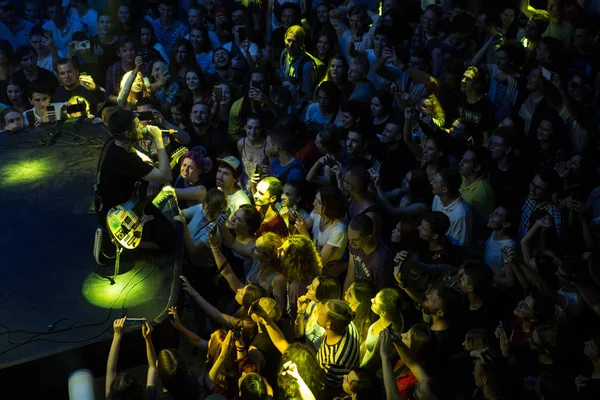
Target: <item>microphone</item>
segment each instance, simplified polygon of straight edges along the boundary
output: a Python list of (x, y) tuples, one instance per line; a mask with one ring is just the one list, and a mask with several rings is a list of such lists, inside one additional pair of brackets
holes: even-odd
[[(178, 133), (178, 130), (172, 129), (160, 129), (161, 133), (166, 134), (172, 135)], [(147, 128), (145, 126), (142, 131), (145, 134), (149, 133), (148, 132)]]

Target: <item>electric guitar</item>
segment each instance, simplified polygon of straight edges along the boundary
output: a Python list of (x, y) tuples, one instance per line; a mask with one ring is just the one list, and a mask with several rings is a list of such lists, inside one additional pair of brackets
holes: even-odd
[[(140, 244), (142, 235), (143, 227), (146, 223), (155, 217), (149, 216), (144, 213), (145, 208), (151, 200), (146, 194), (140, 190), (142, 186), (142, 182), (136, 182), (134, 186), (134, 192), (128, 201), (122, 204), (115, 206), (108, 211), (107, 218), (107, 223), (108, 229), (112, 237), (123, 247), (127, 249), (134, 249)], [(170, 169), (173, 169), (178, 162), (180, 157), (189, 150), (183, 146), (171, 155)], [(159, 201), (164, 201), (167, 197), (162, 197)]]

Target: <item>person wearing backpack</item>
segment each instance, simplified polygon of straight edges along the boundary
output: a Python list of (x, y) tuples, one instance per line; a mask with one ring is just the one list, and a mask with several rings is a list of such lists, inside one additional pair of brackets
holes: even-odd
[(315, 57), (306, 52), (304, 44), (305, 32), (303, 28), (297, 25), (289, 27), (285, 34), (285, 48), (281, 53), (278, 72), (281, 79), (292, 77), (296, 78), (300, 84), (301, 92), (301, 97), (308, 98), (312, 96), (315, 86), (322, 78), (323, 73), (326, 69), (323, 63)]

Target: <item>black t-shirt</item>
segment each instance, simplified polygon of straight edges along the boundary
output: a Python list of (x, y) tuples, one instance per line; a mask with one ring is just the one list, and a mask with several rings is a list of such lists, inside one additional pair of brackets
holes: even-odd
[(530, 169), (524, 168), (523, 163), (514, 161), (507, 171), (503, 171), (498, 168), (497, 163), (493, 162), (491, 164), (489, 181), (493, 188), (496, 195), (496, 204), (513, 205), (520, 204), (522, 199), (527, 195), (527, 190), (531, 175)]
[(478, 102), (472, 104), (468, 103), (466, 96), (464, 95), (460, 97), (457, 109), (457, 115), (470, 121), (477, 126), (477, 134), (473, 138), (476, 145), (482, 145), (483, 138), (481, 134), (483, 132), (491, 132), (495, 127), (495, 110), (493, 104), (486, 95), (482, 96)]
[(113, 207), (129, 200), (133, 193), (136, 182), (141, 182), (140, 193), (145, 195), (147, 182), (141, 179), (153, 170), (153, 165), (146, 163), (137, 154), (127, 151), (113, 142), (108, 144), (109, 148), (104, 159), (100, 169), (100, 182), (99, 189), (103, 202), (103, 209), (105, 213)]
[(415, 157), (408, 149), (403, 141), (400, 142), (400, 147), (394, 150), (386, 149), (383, 154), (380, 172), (379, 174), (382, 187), (385, 191), (389, 191), (395, 188), (401, 187), (404, 178), (407, 172), (417, 167), (417, 162)]
[(191, 134), (191, 139), (188, 147), (192, 148), (196, 146), (202, 146), (206, 151), (206, 156), (212, 158), (214, 162), (217, 157), (220, 157), (227, 153), (229, 149), (228, 137), (226, 132), (220, 129), (211, 126), (205, 133), (201, 135), (197, 134), (196, 130), (192, 125), (186, 129)]
[(91, 46), (94, 52), (97, 46), (101, 48), (102, 54), (98, 56), (98, 72), (99, 70), (98, 82), (104, 83), (106, 79), (106, 72), (110, 66), (119, 60), (117, 53), (118, 48), (117, 47), (118, 39), (110, 44), (105, 44), (100, 41), (98, 35), (97, 35), (90, 38)]
[(37, 79), (31, 82), (27, 79), (23, 70), (22, 69), (18, 71), (13, 74), (12, 79), (20, 85), (23, 90), (28, 91), (31, 86), (35, 85), (39, 85), (43, 87), (49, 93), (53, 95), (58, 87), (59, 83), (55, 75), (50, 71), (43, 68), (38, 67), (38, 75)]
[(67, 102), (71, 98), (75, 96), (82, 97), (86, 99), (90, 104), (90, 111), (92, 115), (98, 116), (97, 105), (104, 101), (104, 92), (97, 90), (91, 91), (80, 85), (79, 85), (74, 89), (70, 90), (66, 89), (64, 85), (60, 85), (57, 89), (54, 96), (54, 102)]

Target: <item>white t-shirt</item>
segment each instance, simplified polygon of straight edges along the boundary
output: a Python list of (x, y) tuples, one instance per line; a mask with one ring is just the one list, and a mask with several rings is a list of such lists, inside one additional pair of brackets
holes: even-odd
[(311, 212), (310, 216), (313, 220), (312, 234), (314, 243), (319, 253), (327, 243), (328, 244), (337, 248), (329, 261), (334, 261), (342, 259), (346, 250), (348, 241), (346, 224), (340, 220), (335, 220), (321, 232), (319, 228), (321, 220), (321, 215)]
[(491, 269), (496, 277), (505, 277), (505, 258), (502, 253), (502, 249), (507, 246), (515, 250), (517, 249), (517, 245), (515, 241), (511, 239), (499, 240), (494, 239), (494, 232), (492, 232), (485, 244), (484, 260)]
[(91, 8), (82, 16), (80, 16), (75, 8), (70, 8), (67, 17), (80, 23), (84, 26), (87, 33), (89, 37), (94, 36), (98, 34), (97, 21), (98, 15), (97, 11)]
[(450, 221), (450, 227), (447, 233), (448, 238), (453, 245), (468, 247), (471, 243), (472, 227), (472, 211), (470, 206), (460, 197), (453, 202), (446, 206), (443, 205), (438, 195), (435, 195), (432, 206), (432, 211), (441, 211), (449, 217)]
[(228, 206), (228, 210), (230, 211), (230, 215), (229, 220), (234, 215), (241, 205), (246, 204), (251, 204), (250, 200), (246, 192), (241, 189), (229, 196), (227, 196)]

